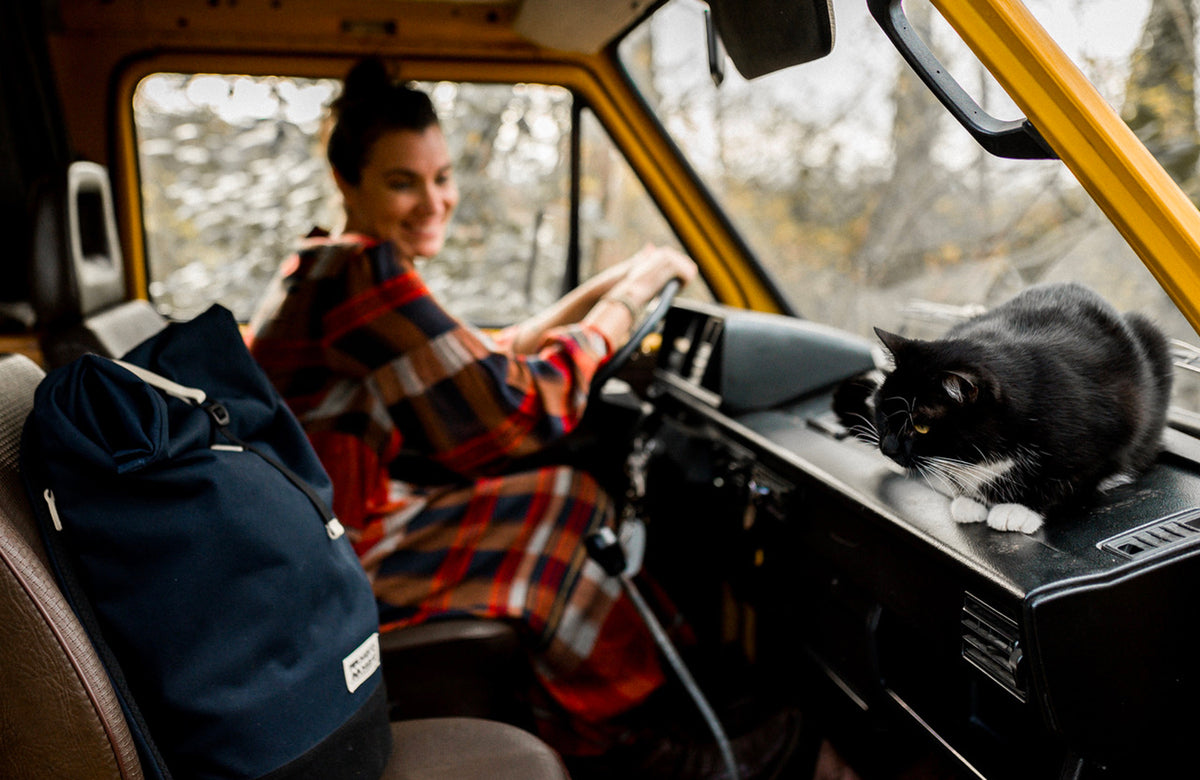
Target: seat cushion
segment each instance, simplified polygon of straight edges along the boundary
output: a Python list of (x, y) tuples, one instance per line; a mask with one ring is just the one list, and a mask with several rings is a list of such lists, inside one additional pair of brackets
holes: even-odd
[(392, 723), (394, 746), (391, 759), (381, 780), (537, 780), (569, 780), (569, 776), (559, 756), (548, 746), (532, 734), (509, 724), (473, 718), (432, 718)]

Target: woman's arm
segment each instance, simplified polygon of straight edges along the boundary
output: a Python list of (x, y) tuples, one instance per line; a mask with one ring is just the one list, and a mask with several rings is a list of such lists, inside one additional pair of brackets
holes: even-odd
[(579, 322), (598, 329), (613, 346), (622, 344), (628, 337), (637, 316), (671, 278), (678, 277), (686, 283), (696, 275), (696, 266), (691, 260), (675, 250), (648, 245), (633, 256), (587, 280), (547, 309), (516, 326), (512, 347), (515, 353), (527, 354), (537, 350), (548, 330)]

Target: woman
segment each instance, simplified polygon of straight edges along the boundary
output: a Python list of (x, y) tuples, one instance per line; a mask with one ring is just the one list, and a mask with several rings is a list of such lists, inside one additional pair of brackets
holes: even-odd
[[(651, 247), (584, 283), (544, 313), (490, 338), (449, 315), (424, 287), (416, 263), (440, 252), (458, 197), (445, 141), (427, 95), (390, 81), (381, 63), (367, 59), (348, 73), (327, 152), (346, 209), (343, 235), (310, 240), (281, 273), (281, 295), (270, 297), (252, 327), (252, 351), (300, 419), (335, 486), (335, 511), (348, 530), (375, 589), (383, 630), (455, 614), (512, 619), (524, 630), (543, 705), (558, 717), (541, 723), (543, 735), (564, 754), (593, 754), (611, 750), (629, 729), (630, 715), (665, 681), (652, 639), (619, 589), (587, 558), (582, 541), (589, 532), (613, 521), (613, 504), (589, 475), (561, 466), (505, 475), (504, 467), (568, 433), (579, 421), (595, 369), (627, 338), (638, 314), (670, 278), (693, 279), (696, 266), (677, 251)], [(763, 736), (753, 733), (739, 743), (757, 764), (776, 759), (783, 747), (747, 743)], [(683, 757), (652, 756), (643, 757), (676, 777)], [(716, 776), (718, 763), (683, 775)], [(776, 722), (771, 735), (793, 730)]]

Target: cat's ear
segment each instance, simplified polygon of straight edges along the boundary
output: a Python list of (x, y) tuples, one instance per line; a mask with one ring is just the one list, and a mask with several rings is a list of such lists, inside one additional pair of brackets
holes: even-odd
[(961, 405), (974, 402), (979, 396), (980, 378), (971, 372), (962, 370), (949, 370), (942, 373), (942, 386), (949, 397), (955, 402)]
[(884, 345), (892, 355), (893, 357), (897, 357), (900, 352), (904, 350), (905, 346), (911, 344), (913, 340), (904, 337), (884, 330), (875, 326), (874, 331)]

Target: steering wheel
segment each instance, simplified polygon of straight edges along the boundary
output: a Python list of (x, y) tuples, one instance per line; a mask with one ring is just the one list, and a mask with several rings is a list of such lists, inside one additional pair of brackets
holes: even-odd
[(590, 388), (592, 398), (596, 397), (606, 382), (620, 372), (638, 349), (645, 338), (657, 328), (670, 308), (682, 284), (679, 278), (672, 278), (663, 287), (658, 296), (658, 303), (650, 313), (644, 316), (634, 329), (629, 338), (606, 362), (599, 367), (594, 376)]

